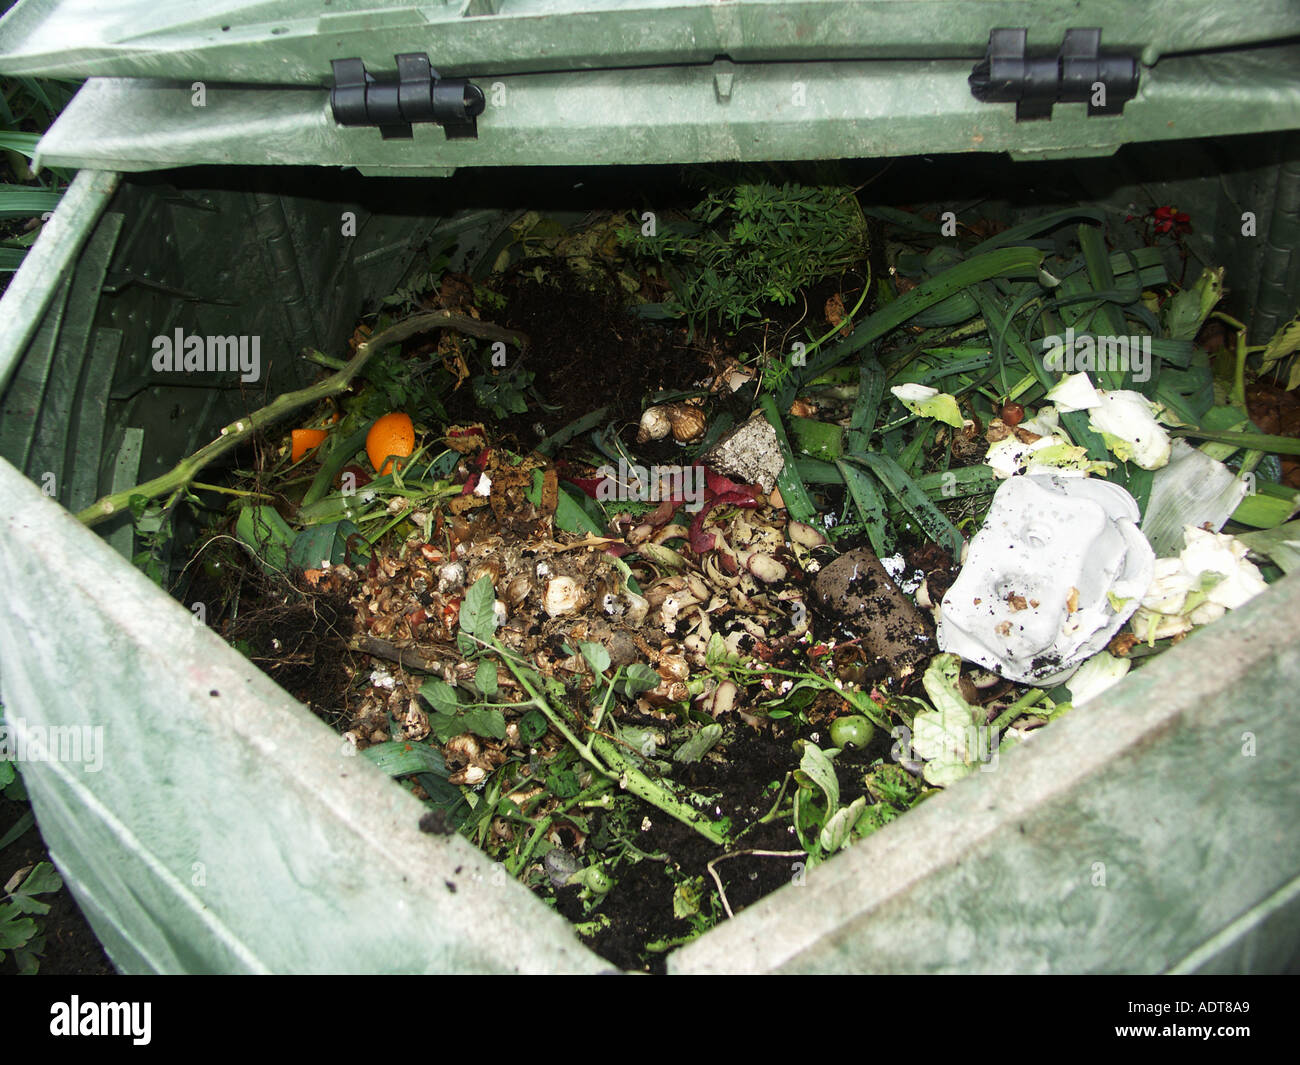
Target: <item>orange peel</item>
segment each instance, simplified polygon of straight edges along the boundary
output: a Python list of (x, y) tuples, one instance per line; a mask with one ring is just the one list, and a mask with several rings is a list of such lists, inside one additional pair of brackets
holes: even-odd
[[(372, 465), (382, 476), (388, 474), (394, 465), (393, 457), (400, 459), (409, 456), (414, 450), (415, 439), (414, 428), (410, 417), (402, 412), (391, 412), (376, 420), (367, 434), (366, 451)], [(398, 461), (398, 470), (403, 465)]]
[(293, 429), (291, 435), (292, 440), (291, 451), (291, 462), (296, 463), (305, 455), (314, 448), (318, 447), (327, 437), (327, 432), (322, 429)]

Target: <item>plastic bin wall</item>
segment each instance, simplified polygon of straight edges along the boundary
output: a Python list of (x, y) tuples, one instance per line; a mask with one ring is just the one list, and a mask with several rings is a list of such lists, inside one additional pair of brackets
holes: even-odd
[[(65, 510), (166, 467), (260, 398), (225, 380), (203, 390), (139, 380), (130, 368), (157, 332), (263, 332), (270, 394), (297, 378), (301, 345), (339, 350), (364, 301), (389, 292), (426, 238), (442, 226), (481, 246), (501, 227), (500, 213), (454, 214), (436, 182), (412, 186), (405, 200), (388, 184), (322, 185), (305, 196), (259, 170), (139, 179), (84, 172), (0, 304), (1, 460), (0, 465), (0, 694), (14, 735), (88, 739), (78, 759), (22, 763), (42, 834), (115, 963), (126, 972), (373, 971), (599, 971), (607, 968), (562, 920), (462, 839), (419, 833), (420, 804), (347, 749), (337, 737)], [(1293, 628), (1300, 605), (1300, 578), (1290, 578), (1002, 759), (996, 772), (977, 774), (672, 956), (674, 971), (1237, 971), (1286, 967), (1300, 942), (1299, 718), (1293, 710), (1300, 655)], [(1263, 182), (1285, 223), (1295, 164), (1277, 160), (1200, 184), (1207, 214), (1203, 241), (1229, 224), (1240, 180)], [(344, 211), (361, 222), (355, 243), (333, 237)], [(109, 541), (129, 553), (130, 527), (122, 526)]]

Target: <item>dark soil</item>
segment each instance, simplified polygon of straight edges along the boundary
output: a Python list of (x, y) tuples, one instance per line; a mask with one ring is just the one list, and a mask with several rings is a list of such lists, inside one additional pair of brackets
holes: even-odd
[[(51, 906), (49, 913), (37, 919), (43, 927), (47, 943), (38, 974), (71, 975), (111, 975), (116, 972), (66, 886), (59, 893), (39, 897)], [(0, 885), (6, 884), (18, 870), (50, 859), (38, 829), (34, 826), (0, 853)], [(12, 825), (29, 809), (27, 804), (0, 798), (0, 832)], [(7, 956), (0, 964), (0, 975), (13, 975), (17, 972), (12, 958)]]
[[(618, 883), (595, 912), (610, 917), (612, 926), (589, 939), (590, 948), (622, 970), (665, 974), (668, 950), (648, 952), (645, 944), (661, 942), (677, 945), (693, 931), (689, 921), (674, 915), (673, 898), (678, 882), (703, 876), (707, 900), (716, 898), (716, 887), (706, 865), (724, 853), (696, 832), (646, 804), (637, 813), (648, 818), (652, 827), (638, 834), (637, 846), (646, 852), (670, 855), (670, 863), (646, 860), (617, 869)], [(780, 783), (801, 761), (794, 744), (799, 737), (826, 745), (829, 720), (800, 730), (793, 724), (775, 723), (769, 732), (738, 724), (724, 747), (714, 748), (724, 756), (679, 768), (674, 778), (698, 793), (719, 796), (713, 816), (729, 818), (734, 828), (754, 824), (771, 809)], [(784, 857), (741, 855), (715, 866), (734, 914), (770, 893), (795, 881), (806, 864), (803, 852)], [(888, 754), (890, 739), (879, 733), (862, 751), (845, 750), (836, 758), (844, 805), (865, 792), (851, 771)], [(737, 839), (733, 850), (801, 851), (787, 817), (751, 829)], [(557, 892), (557, 910), (573, 922), (583, 922), (595, 916), (584, 912), (576, 887)], [(718, 923), (728, 919), (718, 905)], [(788, 789), (782, 803), (789, 804), (791, 793)]]
[[(268, 577), (244, 556), (229, 556), (218, 578), (200, 573), (186, 598), (211, 604), (214, 614), (208, 622), (287, 692), (333, 726), (344, 716), (342, 703), (353, 673), (349, 643), (354, 627), (353, 614), (346, 595), (310, 589), (301, 573), (295, 573), (292, 583)], [(238, 604), (237, 613), (230, 605)]]
[[(528, 335), (530, 345), (521, 358), (522, 367), (534, 374), (533, 386), (549, 408), (534, 405), (528, 412), (494, 423), (494, 435), (503, 440), (513, 437), (526, 448), (540, 442), (539, 426), (548, 434), (601, 406), (610, 407), (605, 424), (636, 427), (645, 395), (656, 390), (688, 390), (711, 371), (701, 352), (685, 343), (684, 331), (675, 323), (660, 325), (640, 318), (626, 307), (626, 298), (611, 286), (597, 285), (567, 273), (553, 274), (540, 282), (522, 272), (533, 263), (526, 259), (511, 270), (498, 287), (508, 303), (496, 323)], [(460, 389), (448, 412), (469, 421), (483, 420), (484, 412), (475, 405), (469, 389)], [(546, 259), (547, 268), (555, 270), (555, 260)]]
[[(1261, 433), (1300, 437), (1300, 395), (1284, 390), (1268, 379), (1254, 381), (1247, 389), (1246, 396), (1251, 417)], [(1282, 472), (1282, 482), (1291, 488), (1300, 489), (1300, 459), (1295, 456), (1279, 456)]]

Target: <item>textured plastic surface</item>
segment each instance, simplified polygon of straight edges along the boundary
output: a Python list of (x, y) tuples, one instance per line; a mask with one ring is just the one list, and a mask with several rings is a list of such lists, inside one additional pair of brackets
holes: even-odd
[(201, 163), (346, 165), (374, 174), (446, 174), (459, 167), (612, 164), (851, 157), (884, 158), (931, 152), (1009, 152), (1020, 159), (1106, 155), (1128, 143), (1300, 128), (1300, 43), (1205, 55), (1168, 57), (1144, 77), (1139, 95), (1119, 116), (1087, 117), (1085, 103), (1057, 105), (1052, 120), (1016, 122), (1014, 103), (980, 103), (969, 93), (970, 62), (947, 60), (738, 64), (728, 60), (705, 64), (491, 77), (482, 82), (488, 108), (477, 120), (478, 137), (450, 140), (435, 126), (416, 126), (413, 139), (383, 139), (377, 129), (341, 127), (332, 119), (326, 90), (206, 86), (203, 107), (195, 107), (192, 83), (101, 77), (89, 81), (38, 146), (43, 164), (138, 171)]
[(1133, 498), (1120, 485), (1094, 478), (1034, 474), (1011, 477), (998, 488), (985, 521), (971, 543), (958, 577), (943, 598), (937, 638), (940, 647), (1017, 682), (1050, 686), (1067, 678), (1082, 661), (1101, 650), (1135, 610), (1150, 584), (1155, 554), (1138, 529), (1139, 510)]
[[(1119, 0), (734, 0), (724, 3), (683, 0), (486, 0), (407, 7), (357, 0), (327, 8), (304, 0), (274, 5), (237, 0), (192, 11), (177, 6), (94, 0), (24, 0), (0, 22), (0, 72), (93, 77), (41, 144), (38, 160), (51, 165), (135, 171), (195, 164), (309, 164), (354, 166), (367, 173), (444, 175), (459, 167), (878, 157), (934, 152), (1010, 152), (1023, 159), (1107, 155), (1124, 143), (1300, 128), (1300, 6), (1290, 0), (1260, 0), (1247, 11), (1215, 0), (1169, 0), (1140, 6)], [(1055, 55), (1067, 31), (1100, 30), (1103, 51), (1142, 63), (1138, 96), (1118, 115), (1089, 116), (1092, 101), (1056, 105), (1050, 120), (1017, 122), (1017, 104), (979, 102), (968, 80), (996, 28), (1027, 28), (1030, 53)], [(396, 69), (396, 55), (425, 54), (442, 76), (470, 77), (487, 102), (475, 136), (449, 140), (438, 127), (418, 126), (412, 139), (382, 139), (378, 130), (340, 126), (327, 103), (334, 60), (359, 59), (376, 75)]]
[(1117, 0), (806, 0), (462, 0), (408, 5), (385, 0), (338, 0), (325, 6), (314, 0), (218, 0), (200, 7), (126, 0), (24, 0), (0, 25), (0, 47), (7, 72), (58, 76), (113, 75), (301, 85), (327, 85), (331, 59), (360, 56), (371, 66), (404, 52), (425, 50), (442, 73), (477, 75), (709, 62), (722, 55), (735, 61), (960, 58), (982, 57), (992, 28), (1028, 26), (1030, 47), (1055, 49), (1067, 28), (1102, 27), (1104, 46), (1139, 55), (1149, 64), (1168, 54), (1261, 43), (1300, 33), (1300, 14), (1291, 0), (1255, 0), (1247, 10), (1215, 0), (1161, 0), (1143, 5)]

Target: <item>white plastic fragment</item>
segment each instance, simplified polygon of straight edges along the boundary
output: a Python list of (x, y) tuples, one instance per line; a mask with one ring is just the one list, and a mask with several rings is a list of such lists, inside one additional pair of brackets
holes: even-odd
[(1065, 680), (1082, 662), (1102, 649), (1138, 606), (1152, 579), (1154, 552), (1137, 528), (1138, 508), (1131, 495), (1110, 481), (1053, 474), (1030, 474), (1010, 478), (997, 491), (983, 527), (973, 540), (960, 574), (943, 599), (937, 635), (939, 647), (1016, 682), (1043, 685)]

